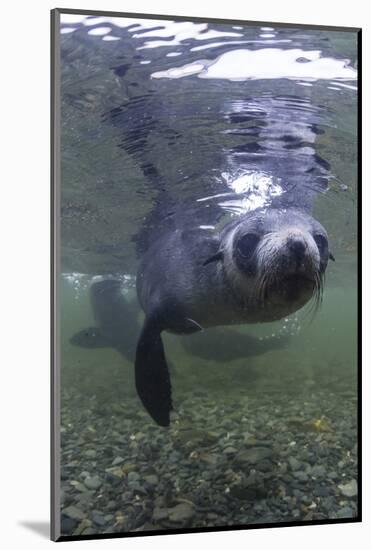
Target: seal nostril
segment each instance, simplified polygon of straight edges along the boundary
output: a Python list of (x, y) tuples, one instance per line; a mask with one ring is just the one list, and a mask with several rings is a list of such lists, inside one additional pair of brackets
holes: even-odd
[(293, 238), (288, 241), (288, 248), (297, 259), (301, 259), (304, 257), (305, 249), (305, 244), (302, 240), (294, 238)]

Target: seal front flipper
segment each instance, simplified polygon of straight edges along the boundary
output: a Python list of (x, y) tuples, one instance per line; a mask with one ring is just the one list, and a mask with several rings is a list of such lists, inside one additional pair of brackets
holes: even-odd
[(72, 336), (69, 341), (73, 345), (85, 348), (102, 348), (111, 346), (110, 342), (107, 340), (98, 327), (88, 327)]
[(172, 410), (171, 387), (169, 372), (165, 356), (161, 335), (162, 328), (155, 318), (150, 318), (146, 320), (139, 339), (136, 352), (135, 367), (135, 379), (137, 392), (144, 406), (155, 422), (162, 426), (168, 426), (170, 423), (170, 411)]

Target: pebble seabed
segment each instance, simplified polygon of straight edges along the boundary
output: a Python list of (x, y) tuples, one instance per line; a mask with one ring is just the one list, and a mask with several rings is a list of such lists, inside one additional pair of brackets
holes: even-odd
[(61, 411), (61, 536), (72, 536), (161, 530), (243, 526), (357, 517), (357, 436), (356, 421), (357, 399), (355, 391), (345, 390), (330, 392), (319, 387), (312, 387), (304, 393), (285, 395), (281, 392), (252, 395), (214, 396), (201, 391), (188, 393), (177, 400), (181, 403), (169, 429), (159, 428), (151, 421), (134, 396), (128, 397), (121, 403), (101, 404), (96, 396), (84, 397), (75, 389), (62, 391)]

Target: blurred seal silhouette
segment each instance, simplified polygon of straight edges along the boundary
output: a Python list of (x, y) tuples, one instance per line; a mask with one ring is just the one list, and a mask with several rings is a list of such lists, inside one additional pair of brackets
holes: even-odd
[[(131, 293), (123, 292), (123, 285), (120, 279), (106, 278), (102, 280), (93, 282), (90, 288), (90, 300), (93, 314), (96, 324), (85, 328), (74, 334), (69, 340), (72, 345), (88, 349), (107, 348), (112, 348), (116, 350), (130, 363), (134, 363), (137, 343), (141, 330), (141, 324), (139, 319), (140, 307), (139, 303)], [(256, 356), (285, 346), (289, 340), (289, 335), (281, 335), (270, 339), (264, 340), (223, 327), (224, 328), (214, 328), (208, 332), (194, 334), (192, 338), (182, 338), (182, 343), (188, 353), (217, 362), (224, 362), (244, 357)]]
[(219, 233), (202, 229), (177, 229), (161, 235), (144, 254), (137, 275), (137, 294), (146, 318), (136, 347), (135, 376), (137, 392), (144, 406), (155, 422), (162, 426), (169, 426), (172, 407), (170, 376), (161, 336), (163, 331), (181, 334), (190, 334), (213, 326), (276, 321), (296, 311), (312, 300), (316, 309), (322, 300), (324, 275), (329, 258), (334, 259), (328, 248), (328, 237), (324, 227), (306, 211), (298, 208), (261, 208), (243, 215), (238, 220), (227, 223)]

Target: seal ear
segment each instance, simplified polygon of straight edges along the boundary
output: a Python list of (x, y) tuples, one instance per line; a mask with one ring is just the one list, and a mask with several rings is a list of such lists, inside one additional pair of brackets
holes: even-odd
[(205, 266), (210, 263), (215, 261), (219, 261), (223, 259), (224, 255), (222, 251), (220, 249), (218, 252), (207, 259), (203, 264), (203, 266)]
[(329, 259), (332, 259), (330, 260), (335, 261), (335, 258), (331, 252), (329, 252)]

